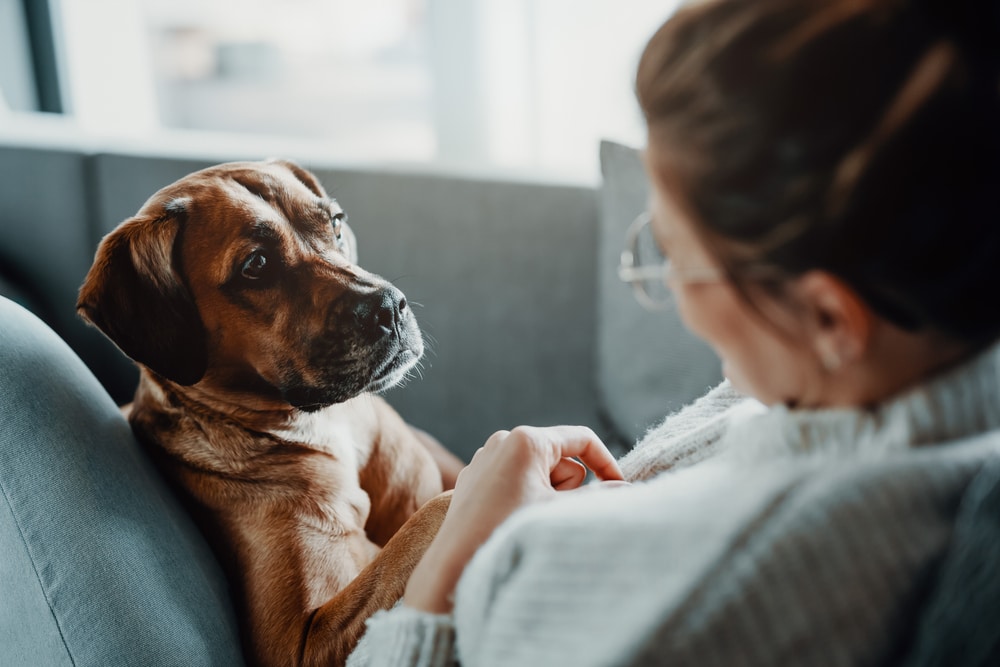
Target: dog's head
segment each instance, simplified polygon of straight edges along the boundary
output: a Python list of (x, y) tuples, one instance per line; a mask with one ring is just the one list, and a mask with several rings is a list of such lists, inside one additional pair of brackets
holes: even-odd
[(327, 196), (313, 174), (287, 161), (227, 164), (194, 173), (156, 193), (133, 218), (128, 219), (103, 239), (78, 297), (78, 313), (108, 336), (124, 353), (159, 376), (180, 384), (280, 401), (309, 410), (340, 402), (366, 391), (380, 391), (400, 381), (424, 351), (420, 331), (402, 293), (388, 282), (358, 267), (355, 240), (339, 203)]

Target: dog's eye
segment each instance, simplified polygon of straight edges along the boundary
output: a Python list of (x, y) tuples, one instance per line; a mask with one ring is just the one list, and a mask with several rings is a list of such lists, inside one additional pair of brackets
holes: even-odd
[(247, 257), (242, 266), (241, 273), (243, 277), (251, 280), (255, 280), (259, 279), (263, 276), (266, 269), (268, 260), (265, 254), (260, 250), (255, 250)]
[(336, 239), (339, 240), (342, 238), (343, 229), (343, 225), (346, 221), (347, 217), (345, 213), (341, 212), (334, 213), (331, 218), (331, 223)]

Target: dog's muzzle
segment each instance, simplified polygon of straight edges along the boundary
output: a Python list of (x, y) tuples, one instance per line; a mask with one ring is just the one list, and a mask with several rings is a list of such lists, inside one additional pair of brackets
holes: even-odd
[(313, 410), (346, 400), (363, 392), (381, 392), (399, 383), (418, 362), (424, 349), (422, 337), (415, 318), (403, 293), (392, 285), (384, 283), (376, 288), (356, 291), (341, 297), (330, 311), (324, 335), (313, 341), (307, 372), (292, 369), (283, 378), (282, 393), (291, 404), (303, 409)]
[(359, 300), (353, 307), (354, 317), (364, 339), (372, 347), (375, 357), (380, 358), (373, 369), (370, 381), (365, 390), (377, 392), (386, 389), (398, 383), (419, 360), (423, 352), (423, 341), (414, 317), (402, 292), (390, 285)]
[(363, 297), (352, 307), (354, 319), (362, 334), (366, 339), (374, 343), (385, 337), (394, 335), (401, 336), (400, 326), (406, 318), (412, 319), (406, 299), (402, 292), (392, 285)]

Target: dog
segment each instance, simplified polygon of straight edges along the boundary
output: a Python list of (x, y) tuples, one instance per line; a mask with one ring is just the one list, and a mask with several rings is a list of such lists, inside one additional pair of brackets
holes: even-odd
[(406, 423), (377, 393), (403, 380), (423, 354), (422, 336), (405, 296), (391, 283), (358, 267), (355, 237), (338, 202), (328, 196), (313, 174), (289, 161), (227, 163), (193, 173), (154, 194), (137, 213), (103, 238), (78, 296), (77, 311), (137, 363), (141, 375), (128, 417), (135, 434), (195, 517), (230, 578), (248, 662), (261, 665), (343, 665), (374, 611), (391, 607), (401, 597), (410, 574), (439, 527), (450, 501), (442, 481), (441, 446)]

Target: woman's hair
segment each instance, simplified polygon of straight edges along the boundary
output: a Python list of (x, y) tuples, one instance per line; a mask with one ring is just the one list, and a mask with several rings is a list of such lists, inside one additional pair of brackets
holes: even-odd
[(649, 153), (655, 176), (693, 217), (700, 234), (743, 294), (768, 271), (784, 279), (815, 268), (830, 272), (849, 284), (877, 313), (905, 329), (937, 331), (966, 342), (984, 343), (1000, 336), (1000, 2), (985, 0), (711, 0), (683, 7), (650, 39), (637, 71), (637, 96), (649, 129)]

